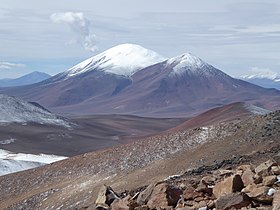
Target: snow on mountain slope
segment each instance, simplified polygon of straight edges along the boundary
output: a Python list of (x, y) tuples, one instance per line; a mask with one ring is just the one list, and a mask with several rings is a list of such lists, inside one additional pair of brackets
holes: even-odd
[(155, 52), (144, 48), (139, 45), (131, 44), (123, 44), (116, 46), (105, 51), (93, 57), (86, 60), (64, 72), (64, 76), (69, 77), (75, 76), (83, 73), (97, 69), (104, 72), (111, 73), (119, 75), (130, 76), (138, 70), (145, 67), (164, 61), (166, 59), (161, 56)]
[(217, 70), (215, 68), (198, 57), (190, 53), (186, 53), (179, 56), (171, 58), (167, 60), (166, 65), (172, 66), (173, 70), (170, 75), (179, 75), (187, 72), (189, 74), (197, 74), (210, 75), (217, 74)]
[(33, 168), (52, 163), (61, 160), (68, 158), (63, 156), (49, 155), (41, 154), (37, 155), (31, 154), (17, 153), (13, 153), (9, 151), (0, 149), (0, 176), (7, 174), (16, 172)]
[(55, 115), (43, 108), (38, 105), (24, 101), (18, 98), (0, 94), (0, 123), (10, 123), (14, 122), (19, 123), (33, 122), (43, 124), (50, 124), (59, 125), (67, 127), (70, 127), (70, 123), (69, 123)]
[(269, 72), (256, 72), (253, 74), (241, 76), (241, 78), (246, 80), (249, 79), (269, 79), (271, 80), (280, 82), (280, 75), (275, 72), (267, 71)]
[(264, 109), (260, 107), (250, 104), (243, 103), (245, 104), (243, 105), (245, 109), (254, 114), (259, 115), (263, 115), (268, 114), (272, 111), (265, 109)]
[(274, 72), (259, 72), (259, 73), (248, 75), (242, 76), (240, 77), (241, 79), (260, 86), (262, 87), (269, 88), (275, 88), (280, 90), (280, 75)]

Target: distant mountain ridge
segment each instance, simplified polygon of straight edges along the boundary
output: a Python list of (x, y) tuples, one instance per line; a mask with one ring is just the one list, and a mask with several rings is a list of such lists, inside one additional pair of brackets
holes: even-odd
[(89, 59), (73, 67), (68, 70), (39, 83), (19, 88), (12, 88), (1, 91), (6, 94), (18, 96), (27, 100), (37, 102), (47, 108), (58, 113), (85, 114), (130, 114), (144, 116), (161, 116), (166, 117), (193, 116), (206, 110), (227, 104), (237, 102), (247, 102), (267, 109), (274, 110), (279, 108), (280, 100), (280, 91), (265, 89), (242, 80), (233, 78), (194, 55), (187, 53), (168, 59), (163, 58), (153, 51), (144, 48), (138, 45), (128, 44), (123, 44), (112, 48)]
[(262, 87), (269, 88), (274, 88), (280, 90), (280, 75), (276, 74), (272, 75), (262, 74), (255, 74), (251, 75), (247, 75), (240, 77), (242, 79), (251, 83), (258, 85)]
[(50, 112), (36, 103), (32, 103), (22, 100), (18, 98), (0, 94), (0, 123), (34, 123), (45, 124), (65, 126), (66, 127), (70, 127), (70, 123), (66, 121), (62, 118)]
[(0, 79), (0, 87), (6, 87), (19, 86), (33, 84), (39, 82), (40, 82), (47, 79), (51, 77), (49, 74), (42, 72), (35, 71), (31, 73), (30, 73), (15, 79)]

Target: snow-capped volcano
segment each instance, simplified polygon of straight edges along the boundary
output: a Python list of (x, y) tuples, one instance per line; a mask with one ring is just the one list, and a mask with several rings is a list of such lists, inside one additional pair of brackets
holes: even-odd
[(226, 75), (220, 71), (219, 71), (209, 64), (205, 62), (200, 58), (190, 53), (186, 53), (172, 58), (171, 58), (166, 61), (166, 65), (173, 69), (174, 70), (170, 73), (171, 77), (173, 75), (179, 75), (184, 73), (191, 74), (197, 74), (206, 76), (213, 75), (221, 74)]
[(75, 76), (89, 71), (96, 70), (104, 71), (105, 72), (125, 76), (130, 76), (138, 70), (145, 67), (164, 61), (165, 59), (154, 51), (146, 49), (139, 45), (131, 44), (122, 44), (117, 46), (116, 46), (105, 51), (76, 65), (64, 73), (68, 77)]
[(11, 123), (15, 122), (18, 123), (22, 123), (33, 122), (41, 124), (49, 124), (60, 125), (68, 127), (71, 125), (67, 122), (61, 118), (60, 118), (54, 114), (50, 113), (50, 112), (39, 105), (37, 105), (33, 103), (27, 102), (18, 98), (12, 97), (6, 95), (0, 94), (0, 123)]

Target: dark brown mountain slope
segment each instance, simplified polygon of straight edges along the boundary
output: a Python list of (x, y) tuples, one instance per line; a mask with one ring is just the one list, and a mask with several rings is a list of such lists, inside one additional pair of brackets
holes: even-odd
[(59, 126), (33, 123), (18, 123), (0, 124), (0, 142), (9, 139), (13, 139), (13, 142), (9, 144), (0, 144), (0, 149), (3, 149), (15, 152), (39, 154), (37, 153), (53, 154), (65, 156), (69, 157), (85, 153), (111, 147), (116, 145), (128, 143), (132, 139), (133, 141), (140, 137), (154, 135), (159, 132), (161, 132), (176, 126), (187, 120), (183, 118), (174, 119), (170, 118), (148, 118), (124, 115), (89, 115), (87, 116), (83, 116), (69, 117), (68, 119), (73, 123), (71, 128)]

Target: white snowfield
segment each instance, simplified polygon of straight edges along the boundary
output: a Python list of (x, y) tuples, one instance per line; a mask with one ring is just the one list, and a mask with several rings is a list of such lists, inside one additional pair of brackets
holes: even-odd
[(66, 127), (71, 127), (70, 123), (40, 107), (37, 106), (31, 103), (25, 101), (18, 98), (0, 94), (0, 123), (10, 123), (14, 122), (19, 123), (33, 122), (41, 124), (49, 124), (58, 125)]
[(40, 154), (39, 155), (20, 153), (13, 153), (9, 151), (0, 149), (0, 176), (4, 175), (33, 168), (48, 164), (65, 159), (68, 157), (52, 155)]
[(130, 76), (139, 70), (154, 64), (162, 62), (166, 59), (155, 52), (151, 50), (146, 49), (139, 45), (131, 44), (121, 44), (107, 50), (99, 54), (80, 63), (63, 73), (63, 76), (66, 76), (66, 78), (71, 77), (87, 72), (94, 70), (104, 71), (104, 72), (116, 74), (117, 75)]

